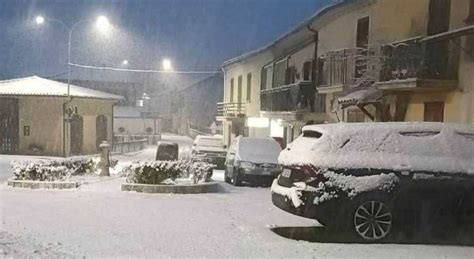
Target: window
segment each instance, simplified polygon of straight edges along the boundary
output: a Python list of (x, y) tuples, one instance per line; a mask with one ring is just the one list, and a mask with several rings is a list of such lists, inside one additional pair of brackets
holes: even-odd
[(252, 79), (252, 75), (253, 74), (249, 73), (247, 75), (247, 85), (246, 96), (246, 100), (247, 102), (251, 102), (251, 91), (252, 85), (251, 87)]
[(369, 17), (365, 17), (358, 20), (357, 25), (357, 38), (356, 47), (361, 48), (367, 48), (369, 43), (369, 29), (370, 19)]
[[(369, 17), (365, 17), (358, 20), (357, 25), (356, 47), (359, 48), (368, 48), (369, 42), (369, 29), (370, 19)], [(362, 58), (363, 59), (359, 58), (356, 60), (355, 69), (355, 77), (358, 78), (362, 77), (364, 75), (364, 71), (368, 69), (367, 68), (366, 59)]]
[(442, 102), (428, 102), (424, 104), (424, 121), (429, 122), (443, 122), (444, 120), (444, 103)]
[(238, 88), (237, 92), (238, 90), (237, 101), (238, 103), (242, 103), (242, 76), (240, 76), (242, 75), (238, 76)]
[(473, 24), (474, 22), (474, 0), (470, 0), (469, 14), (466, 20), (466, 23), (471, 24)]
[(312, 74), (311, 76), (312, 71), (312, 67), (313, 61), (308, 61), (303, 64), (303, 81), (311, 81), (312, 79)]
[(365, 122), (365, 115), (362, 111), (352, 110), (348, 110), (347, 113), (347, 121), (348, 123), (352, 123)]
[(233, 77), (230, 81), (230, 102), (233, 102), (234, 100), (234, 81)]
[(451, 0), (430, 0), (429, 9), (428, 33), (428, 35), (432, 35), (448, 31), (450, 22), (450, 14)]

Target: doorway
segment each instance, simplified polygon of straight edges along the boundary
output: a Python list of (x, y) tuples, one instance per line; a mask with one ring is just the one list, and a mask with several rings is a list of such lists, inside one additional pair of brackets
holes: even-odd
[(18, 99), (10, 98), (0, 98), (0, 154), (14, 154), (18, 152), (19, 140), (19, 118)]
[(70, 144), (71, 150), (71, 155), (78, 155), (82, 154), (83, 148), (83, 117), (79, 115), (74, 115), (74, 116), (70, 124), (70, 128), (71, 128), (70, 132), (71, 134), (70, 138), (71, 142)]

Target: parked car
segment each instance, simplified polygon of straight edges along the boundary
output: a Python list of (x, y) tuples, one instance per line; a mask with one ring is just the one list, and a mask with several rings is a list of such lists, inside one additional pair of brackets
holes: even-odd
[(178, 160), (179, 153), (179, 149), (178, 144), (164, 141), (159, 141), (158, 143), (156, 156), (156, 160)]
[(259, 138), (237, 137), (232, 143), (228, 150), (225, 165), (225, 182), (234, 184), (236, 186), (242, 185), (242, 182), (263, 183), (270, 184), (275, 177), (281, 172), (278, 163), (278, 156), (281, 151), (280, 145), (273, 138)]
[(219, 169), (224, 169), (224, 166), (226, 154), (226, 148), (223, 142), (223, 137), (218, 135), (212, 136), (198, 135), (195, 139), (193, 145), (193, 149), (192, 153), (194, 159), (199, 160), (203, 160), (213, 164)]
[(400, 236), (413, 237), (420, 233), (428, 233), (432, 235), (442, 235), (447, 231), (474, 220), (474, 131), (472, 127), (439, 123), (374, 123), (372, 124), (347, 124), (315, 125), (303, 127), (303, 134), (280, 153), (279, 160), (283, 168), (282, 174), (272, 183), (272, 200), (274, 205), (292, 214), (315, 219), (332, 231), (351, 235), (361, 240), (378, 241)]

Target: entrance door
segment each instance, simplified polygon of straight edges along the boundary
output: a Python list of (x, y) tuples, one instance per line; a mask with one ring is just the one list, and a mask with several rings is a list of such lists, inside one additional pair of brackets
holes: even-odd
[(70, 133), (71, 131), (71, 138), (70, 136), (71, 144), (71, 155), (78, 155), (82, 154), (83, 146), (83, 117), (76, 114), (70, 124), (71, 128)]
[(19, 130), (18, 99), (6, 98), (0, 98), (0, 154), (14, 154), (18, 151), (19, 137)]
[(96, 145), (98, 152), (99, 150), (99, 146), (102, 142), (103, 141), (107, 141), (108, 136), (107, 125), (107, 117), (103, 115), (101, 115), (96, 118)]

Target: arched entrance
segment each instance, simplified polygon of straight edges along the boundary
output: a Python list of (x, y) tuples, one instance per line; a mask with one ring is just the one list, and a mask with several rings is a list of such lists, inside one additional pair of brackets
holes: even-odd
[(71, 144), (70, 142), (71, 152), (70, 150), (71, 155), (78, 155), (82, 154), (83, 148), (83, 117), (79, 115), (74, 115), (74, 116), (70, 124), (70, 128), (71, 138), (70, 136)]
[(97, 116), (96, 121), (96, 146), (97, 150), (99, 150), (99, 146), (102, 142), (103, 141), (107, 141), (108, 137), (107, 124), (107, 117), (103, 115), (99, 115), (101, 116)]

